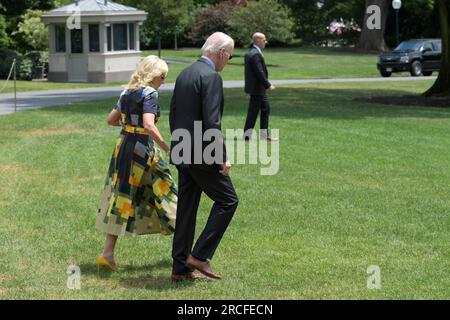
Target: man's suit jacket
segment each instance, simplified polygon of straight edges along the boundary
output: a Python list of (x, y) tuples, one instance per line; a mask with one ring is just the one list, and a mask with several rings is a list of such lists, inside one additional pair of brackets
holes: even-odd
[[(201, 164), (195, 164), (194, 152), (199, 155), (200, 150), (194, 148), (194, 121), (202, 121), (202, 134), (209, 129), (216, 129), (221, 130), (221, 120), (223, 112), (224, 103), (223, 90), (223, 82), (220, 76), (208, 63), (204, 58), (200, 59), (182, 71), (177, 78), (171, 102), (169, 120), (171, 133), (178, 129), (186, 129), (190, 132), (191, 159), (190, 163), (174, 164), (184, 166), (192, 166), (212, 171), (220, 170), (221, 166), (227, 159), (225, 147), (222, 134), (218, 143), (223, 149), (223, 158), (213, 164), (208, 164), (204, 162), (203, 155)], [(206, 142), (198, 141), (196, 145), (201, 147), (202, 156), (205, 148), (210, 142)], [(171, 140), (171, 151), (180, 142)], [(173, 159), (171, 154), (171, 164)]]
[(252, 45), (245, 56), (245, 92), (251, 95), (256, 95), (260, 96), (265, 95), (266, 90), (270, 88), (271, 84), (268, 80), (268, 73), (264, 58), (260, 52)]

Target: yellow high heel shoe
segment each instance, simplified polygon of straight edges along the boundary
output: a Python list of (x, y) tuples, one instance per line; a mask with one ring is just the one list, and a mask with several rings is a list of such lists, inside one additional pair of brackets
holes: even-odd
[(99, 273), (101, 268), (105, 268), (110, 271), (114, 271), (117, 272), (118, 270), (116, 266), (114, 266), (102, 256), (99, 256), (97, 260), (97, 264), (98, 270)]

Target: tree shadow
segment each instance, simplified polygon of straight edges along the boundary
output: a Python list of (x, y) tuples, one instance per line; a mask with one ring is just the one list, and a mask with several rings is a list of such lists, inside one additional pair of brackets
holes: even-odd
[[(231, 62), (233, 63), (229, 63), (229, 65), (234, 66), (238, 66), (243, 68), (245, 67), (245, 63), (243, 62)], [(274, 64), (266, 64), (267, 67), (272, 68), (282, 68), (286, 66)]]
[[(359, 88), (351, 89), (305, 87), (303, 86), (298, 88), (278, 87), (276, 92), (268, 94), (271, 108), (270, 115), (289, 119), (298, 118), (302, 119), (315, 118), (326, 118), (332, 120), (359, 120), (367, 118), (402, 118), (406, 117), (411, 118), (446, 119), (450, 118), (450, 114), (449, 110), (441, 107), (431, 107), (424, 105), (405, 106), (357, 101), (359, 99), (368, 99), (372, 97), (385, 96), (389, 96), (398, 97), (407, 95), (411, 96), (412, 92), (405, 90), (387, 90)], [(226, 104), (224, 114), (228, 116), (239, 117), (245, 117), (248, 105), (249, 97), (243, 93), (227, 93), (225, 98)], [(421, 97), (417, 94), (418, 99)]]
[[(290, 119), (295, 118), (305, 119), (310, 118), (325, 118), (333, 120), (358, 120), (366, 118), (400, 118), (404, 117), (437, 119), (442, 118), (450, 118), (450, 113), (444, 108), (421, 106), (405, 106), (389, 105), (378, 103), (368, 103), (356, 100), (382, 96), (391, 96), (395, 97), (411, 95), (411, 91), (398, 89), (380, 89), (376, 87), (372, 88), (358, 88), (357, 82), (354, 89), (329, 88), (304, 85), (297, 87), (279, 87), (273, 92), (268, 93), (271, 109), (271, 115)], [(111, 98), (92, 102), (83, 102), (73, 105), (45, 108), (51, 112), (74, 114), (83, 114), (88, 117), (102, 115), (106, 118), (118, 98)], [(224, 123), (229, 116), (245, 119), (247, 112), (249, 97), (240, 87), (236, 89), (225, 89)], [(169, 106), (172, 92), (160, 92), (161, 122), (168, 122)], [(104, 126), (104, 119), (102, 118), (101, 126)]]
[(84, 101), (71, 104), (54, 106), (46, 107), (45, 110), (50, 112), (61, 113), (85, 114), (86, 116), (105, 115), (105, 120), (109, 113), (113, 108), (117, 102), (118, 96), (116, 97), (103, 99), (99, 99), (94, 101)]
[(404, 95), (402, 96), (378, 96), (366, 98), (354, 98), (355, 101), (368, 103), (388, 105), (399, 106), (413, 106), (441, 108), (450, 108), (450, 97), (429, 97), (413, 95)]
[(292, 48), (267, 48), (266, 51), (268, 54), (273, 53), (285, 53), (287, 52), (302, 55), (300, 54), (314, 55), (331, 56), (342, 55), (358, 57), (365, 56), (373, 56), (379, 54), (378, 52), (370, 52), (362, 51), (355, 49), (347, 49), (336, 47), (311, 47), (305, 46), (307, 47), (300, 47)]

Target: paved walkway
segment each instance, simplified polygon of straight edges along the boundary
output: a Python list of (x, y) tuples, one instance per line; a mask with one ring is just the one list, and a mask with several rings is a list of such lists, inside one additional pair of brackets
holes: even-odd
[[(17, 97), (17, 111), (27, 110), (52, 106), (64, 105), (73, 103), (118, 97), (123, 88), (122, 86), (113, 86), (111, 87), (102, 87), (79, 89), (64, 89), (45, 91), (18, 92)], [(281, 80), (270, 80), (275, 85), (304, 84), (317, 83), (336, 83), (359, 82), (379, 82), (402, 81), (414, 81), (432, 79), (436, 77), (392, 77), (390, 78), (357, 78), (323, 79), (303, 79)], [(14, 112), (14, 97), (12, 92), (5, 94), (0, 94), (0, 115), (9, 114)], [(224, 81), (224, 88), (243, 88), (245, 81)], [(174, 83), (164, 84), (159, 91), (173, 91)]]

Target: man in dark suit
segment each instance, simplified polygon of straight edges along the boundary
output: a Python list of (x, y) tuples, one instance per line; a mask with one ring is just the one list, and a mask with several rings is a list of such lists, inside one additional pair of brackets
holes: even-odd
[[(172, 281), (196, 280), (200, 277), (193, 272), (195, 268), (209, 278), (220, 279), (220, 275), (212, 271), (209, 263), (219, 243), (233, 216), (238, 204), (238, 199), (231, 180), (228, 175), (231, 165), (226, 156), (226, 152), (221, 129), (221, 120), (224, 104), (222, 79), (219, 74), (231, 58), (234, 48), (234, 40), (223, 33), (217, 32), (209, 37), (202, 48), (203, 56), (196, 62), (182, 71), (177, 78), (171, 102), (169, 121), (172, 135), (171, 152), (171, 162), (177, 166), (178, 174), (178, 200), (176, 226), (173, 243), (172, 255), (173, 259)], [(207, 223), (193, 248), (197, 210), (202, 192), (214, 201)], [(206, 130), (215, 130), (217, 134), (214, 143), (219, 149), (212, 163), (204, 158), (205, 144), (197, 131), (200, 126), (202, 137)], [(181, 140), (178, 133), (188, 133)]]
[(260, 137), (269, 141), (277, 140), (268, 134), (270, 106), (266, 93), (266, 90), (274, 90), (275, 88), (268, 80), (268, 73), (264, 58), (262, 51), (265, 47), (267, 42), (264, 33), (255, 33), (252, 38), (253, 39), (253, 43), (250, 47), (245, 57), (245, 92), (249, 94), (250, 98), (248, 112), (244, 128), (244, 139), (249, 140), (258, 116), (259, 110), (261, 110), (260, 121)]

